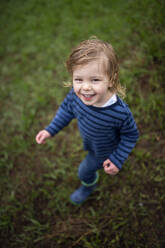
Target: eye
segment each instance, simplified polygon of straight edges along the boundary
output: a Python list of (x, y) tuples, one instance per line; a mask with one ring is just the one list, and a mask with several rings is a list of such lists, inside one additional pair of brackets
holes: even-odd
[(94, 78), (93, 77), (92, 82), (96, 83), (102, 81), (98, 78)]
[(80, 83), (82, 82), (82, 79), (80, 78), (75, 78), (74, 81)]

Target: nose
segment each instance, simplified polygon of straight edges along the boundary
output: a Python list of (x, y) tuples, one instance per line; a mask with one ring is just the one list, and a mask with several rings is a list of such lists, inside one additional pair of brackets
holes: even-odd
[(90, 90), (91, 89), (91, 85), (90, 82), (84, 82), (83, 85), (83, 89), (86, 90)]

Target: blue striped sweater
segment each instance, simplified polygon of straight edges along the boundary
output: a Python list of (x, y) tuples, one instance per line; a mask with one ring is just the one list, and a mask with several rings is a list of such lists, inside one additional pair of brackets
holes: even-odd
[(109, 159), (120, 169), (127, 158), (129, 154), (135, 145), (138, 138), (138, 131), (134, 119), (130, 110), (126, 104), (117, 96), (117, 102), (109, 106), (105, 107), (97, 107), (85, 105), (76, 95), (72, 89), (68, 94), (59, 108), (55, 116), (52, 121), (46, 129), (50, 133), (52, 137), (59, 132), (63, 128), (68, 125), (70, 121), (74, 118), (76, 118), (78, 122), (78, 125), (82, 139), (83, 139), (84, 149), (93, 152), (98, 160), (103, 162), (104, 160)]

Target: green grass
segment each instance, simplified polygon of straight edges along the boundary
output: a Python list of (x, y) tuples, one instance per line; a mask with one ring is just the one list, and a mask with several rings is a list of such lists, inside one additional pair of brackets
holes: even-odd
[[(17, 0), (1, 1), (0, 10), (0, 44), (0, 109), (1, 113), (0, 162), (0, 237), (1, 247), (28, 248), (52, 247), (101, 248), (160, 248), (165, 246), (164, 231), (164, 206), (165, 196), (164, 192), (165, 182), (164, 168), (165, 160), (165, 113), (164, 60), (165, 56), (164, 1), (144, 0), (127, 1), (117, 0), (106, 1), (90, 0), (79, 1), (73, 0), (54, 1), (34, 0), (25, 1)], [(54, 115), (59, 105), (68, 91), (62, 84), (69, 79), (65, 66), (65, 61), (73, 46), (93, 35), (112, 43), (118, 55), (120, 62), (120, 80), (127, 88), (126, 102), (130, 105), (140, 131), (140, 137), (137, 145), (129, 157), (122, 170), (116, 177), (110, 177), (101, 171), (99, 186), (91, 198), (80, 207), (74, 206), (69, 202), (69, 195), (79, 184), (77, 176), (77, 169), (80, 162), (86, 154), (82, 149), (82, 143), (77, 128), (77, 124), (75, 120), (55, 137), (42, 146), (36, 145), (35, 136), (37, 132), (48, 124)]]

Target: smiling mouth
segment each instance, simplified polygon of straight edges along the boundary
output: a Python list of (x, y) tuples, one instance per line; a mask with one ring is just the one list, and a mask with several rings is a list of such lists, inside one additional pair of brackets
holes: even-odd
[(87, 101), (93, 100), (91, 99), (96, 95), (94, 94), (82, 94), (83, 98)]

